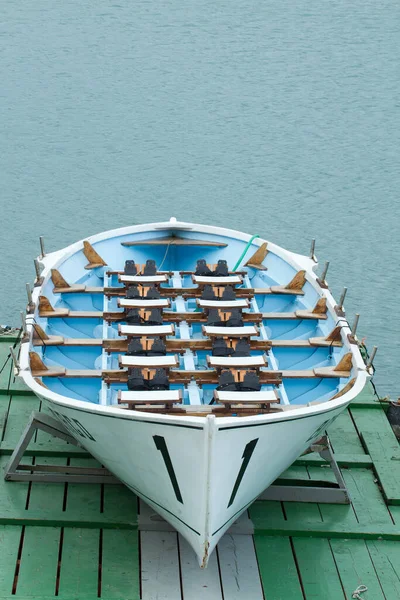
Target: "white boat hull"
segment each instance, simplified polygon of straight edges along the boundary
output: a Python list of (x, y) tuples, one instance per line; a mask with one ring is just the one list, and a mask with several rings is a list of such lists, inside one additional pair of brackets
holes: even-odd
[(162, 415), (154, 419), (149, 415), (135, 417), (134, 413), (118, 416), (72, 408), (51, 402), (41, 395), (49, 410), (94, 457), (179, 531), (196, 551), (200, 566), (206, 567), (209, 556), (223, 534), (249, 505), (308, 447), (313, 440), (317, 439), (342, 410), (343, 406), (309, 415), (301, 415), (301, 410), (278, 415), (259, 417), (256, 424), (253, 418), (221, 419), (211, 416), (196, 419), (174, 418)]

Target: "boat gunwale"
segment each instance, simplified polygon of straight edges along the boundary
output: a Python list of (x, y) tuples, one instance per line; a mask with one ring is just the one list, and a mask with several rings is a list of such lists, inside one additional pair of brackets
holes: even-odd
[[(62, 249), (37, 258), (43, 267), (41, 285), (34, 288), (31, 298), (35, 304), (35, 312), (26, 314), (26, 323), (29, 339), (21, 344), (20, 363), (20, 376), (33, 392), (51, 402), (66, 407), (92, 413), (131, 420), (173, 423), (188, 423), (205, 424), (207, 417), (178, 415), (153, 414), (144, 414), (139, 411), (116, 408), (78, 400), (54, 392), (37, 383), (31, 373), (29, 365), (29, 351), (32, 340), (33, 324), (38, 314), (38, 298), (44, 285), (48, 282), (51, 276), (51, 270), (59, 267), (67, 260), (82, 249), (84, 240), (94, 244), (106, 240), (131, 234), (158, 232), (169, 229), (204, 233), (226, 237), (249, 243), (252, 237), (248, 234), (227, 228), (175, 221), (170, 221), (131, 226), (105, 231), (78, 241)], [(304, 269), (306, 280), (318, 294), (319, 298), (326, 298), (327, 308), (340, 330), (343, 343), (353, 355), (353, 371), (356, 380), (352, 388), (339, 398), (300, 408), (294, 405), (284, 413), (272, 413), (239, 417), (218, 417), (218, 424), (226, 426), (230, 423), (239, 426), (239, 422), (244, 425), (254, 422), (262, 423), (292, 420), (293, 413), (299, 418), (333, 410), (346, 405), (361, 392), (369, 376), (357, 345), (350, 343), (348, 337), (351, 331), (345, 317), (339, 317), (335, 312), (336, 303), (329, 289), (320, 287), (315, 270), (318, 266), (318, 262), (306, 256), (294, 253), (260, 237), (252, 240), (252, 245), (260, 246), (267, 241), (269, 252), (276, 255), (297, 271)]]

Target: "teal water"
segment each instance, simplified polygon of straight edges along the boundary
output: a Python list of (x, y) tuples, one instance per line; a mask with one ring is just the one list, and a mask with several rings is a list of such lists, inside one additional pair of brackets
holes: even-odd
[(400, 4), (394, 0), (334, 0), (311, 3), (305, 0), (263, 1), (216, 1), (138, 0), (134, 2), (23, 0), (0, 4), (0, 184), (2, 239), (1, 250), (0, 323), (19, 324), (19, 311), (25, 304), (24, 282), (33, 280), (33, 259), (38, 253), (38, 235), (44, 235), (49, 252), (104, 229), (171, 217), (231, 227), (255, 233), (298, 252), (308, 253), (311, 238), (316, 237), (319, 262), (331, 261), (328, 282), (337, 296), (344, 285), (349, 288), (346, 307), (350, 322), (355, 312), (361, 313), (360, 327), (369, 345), (379, 345), (376, 380), (381, 393), (400, 394), (399, 274), (400, 107), (399, 94)]

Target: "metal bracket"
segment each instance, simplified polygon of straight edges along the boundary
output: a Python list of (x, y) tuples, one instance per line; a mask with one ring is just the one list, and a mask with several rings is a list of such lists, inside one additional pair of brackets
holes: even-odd
[(33, 412), (24, 431), (5, 468), (5, 475), (4, 477), (6, 481), (26, 481), (31, 482), (35, 481), (48, 483), (57, 482), (80, 483), (95, 483), (120, 484), (120, 481), (113, 476), (106, 468), (91, 468), (68, 466), (46, 465), (34, 464), (36, 465), (19, 464), (33, 436), (37, 430), (45, 431), (54, 437), (61, 439), (70, 444), (80, 447), (80, 445), (59, 422), (45, 413)]
[(328, 437), (325, 435), (317, 443), (312, 445), (308, 452), (318, 452), (322, 459), (326, 460), (330, 465), (336, 479), (336, 483), (326, 481), (314, 480), (309, 480), (309, 485), (305, 485), (305, 480), (287, 479), (279, 479), (260, 495), (258, 499), (291, 502), (289, 501), (319, 503), (346, 504), (351, 504), (351, 499), (344, 480), (333, 453)]

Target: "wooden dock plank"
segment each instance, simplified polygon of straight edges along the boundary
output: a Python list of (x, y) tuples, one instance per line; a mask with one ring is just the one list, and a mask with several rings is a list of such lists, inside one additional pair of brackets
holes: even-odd
[(3, 440), (4, 441), (15, 446), (19, 440), (32, 412), (40, 409), (40, 401), (36, 396), (28, 395), (22, 395), (20, 396), (12, 396), (8, 413)]
[(185, 539), (179, 534), (179, 552), (181, 569), (182, 587), (182, 592), (184, 600), (223, 600), (216, 551), (211, 554), (208, 565), (206, 569), (200, 569), (198, 560), (193, 550)]
[(33, 527), (26, 528), (23, 543), (20, 567), (17, 585), (17, 596), (37, 596), (43, 598), (47, 596), (52, 598), (55, 594), (57, 575), (58, 557), (60, 541), (60, 529), (56, 527)]
[(59, 585), (58, 590), (58, 594), (61, 598), (65, 597), (76, 598), (95, 598), (98, 592), (99, 566), (99, 547), (100, 531), (95, 529), (65, 528), (63, 534)]
[[(312, 539), (301, 537), (293, 537), (293, 548), (300, 575), (301, 584), (306, 597), (338, 600), (344, 596), (339, 576), (328, 539)], [(315, 504), (305, 504), (297, 502), (284, 502), (283, 506), (288, 523), (299, 525), (306, 522), (314, 527), (323, 523), (319, 505)], [(316, 478), (324, 479), (319, 476), (321, 471), (328, 471), (325, 475), (326, 479), (331, 477), (328, 469), (322, 469), (316, 466), (306, 470), (308, 479)]]
[(140, 536), (142, 592), (142, 600), (181, 600), (181, 592), (177, 533), (169, 532), (143, 531)]
[(331, 424), (328, 431), (329, 439), (335, 454), (344, 453), (358, 455), (362, 455), (366, 453), (359, 438), (353, 421), (348, 411), (346, 410), (340, 414), (336, 420)]
[(0, 526), (0, 598), (11, 596), (12, 592), (20, 542), (22, 527)]
[(385, 600), (379, 580), (376, 573), (364, 540), (331, 540), (331, 546), (342, 584), (347, 597), (351, 598), (352, 594), (357, 587), (361, 585), (366, 585), (369, 590), (362, 595), (366, 600)]
[(366, 544), (381, 586), (384, 594), (387, 599), (396, 598), (400, 598), (400, 543), (382, 540), (376, 541), (367, 541)]
[[(346, 598), (343, 591), (340, 579), (328, 539), (293, 538), (293, 545), (304, 591), (305, 597), (311, 599), (338, 600)], [(314, 507), (318, 510), (318, 506)]]
[(138, 531), (132, 531), (113, 529), (103, 530), (102, 537), (102, 558), (101, 597), (110, 600), (140, 600), (139, 579), (139, 554)]
[(261, 585), (256, 554), (254, 546), (252, 535), (234, 535), (227, 533), (221, 539), (218, 545), (218, 553), (223, 593), (224, 598), (231, 600), (242, 600), (244, 597), (247, 600), (263, 600), (264, 597)]
[(374, 463), (374, 468), (382, 487), (385, 498), (388, 504), (396, 504), (400, 505), (400, 447), (383, 410), (375, 411), (372, 413), (368, 408), (357, 408), (352, 411), (353, 417), (364, 444)]
[(279, 538), (255, 534), (254, 539), (260, 573), (266, 599), (281, 600), (303, 600), (303, 596), (295, 562), (290, 538), (286, 537)]
[[(2, 476), (0, 478), (0, 524), (19, 525), (23, 523), (16, 521), (22, 516), (26, 517), (27, 515), (26, 507), (29, 484), (24, 482), (25, 483), (6, 482)], [(0, 473), (3, 473), (6, 466), (9, 461), (9, 456), (0, 456)], [(24, 457), (21, 464), (32, 464), (32, 457)]]

